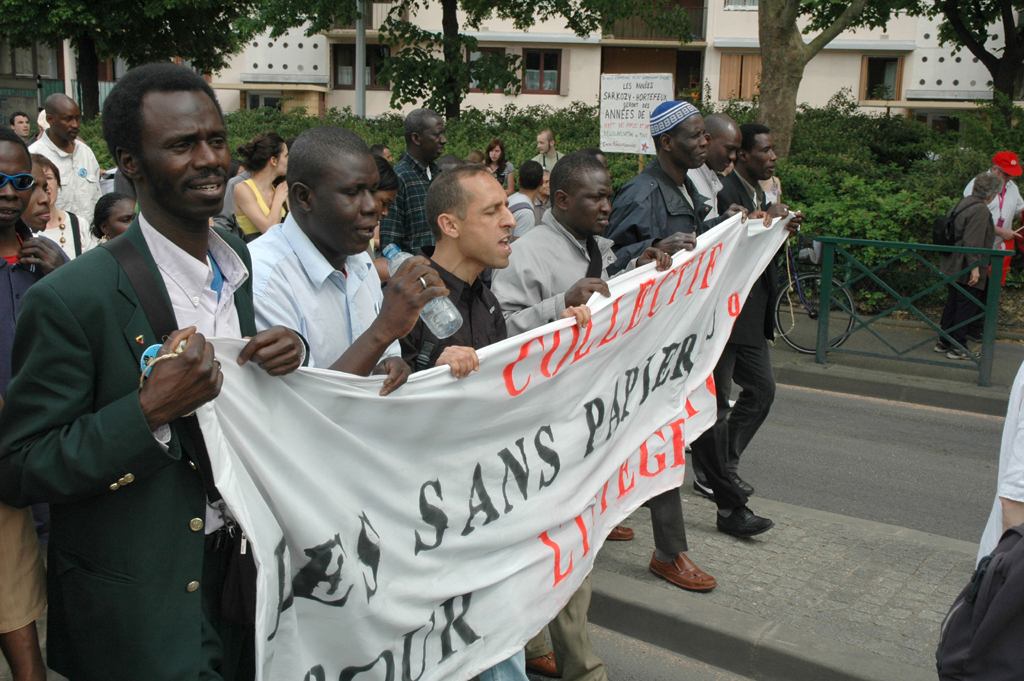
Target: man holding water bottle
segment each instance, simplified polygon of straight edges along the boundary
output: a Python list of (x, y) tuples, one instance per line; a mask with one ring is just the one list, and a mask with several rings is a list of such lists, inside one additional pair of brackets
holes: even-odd
[(283, 224), (276, 225), (249, 247), (253, 259), (255, 320), (259, 329), (281, 324), (298, 330), (309, 343), (309, 365), (359, 375), (386, 374), (381, 395), (387, 395), (406, 382), (411, 369), (401, 357), (398, 341), (412, 330), (422, 309), (435, 298), (449, 294), (445, 284), (423, 256), (409, 259), (392, 275), (385, 294), (366, 248), (377, 222), (376, 187), (380, 177), (366, 143), (354, 133), (334, 126), (320, 126), (300, 134), (290, 150), (288, 177), (291, 211)]

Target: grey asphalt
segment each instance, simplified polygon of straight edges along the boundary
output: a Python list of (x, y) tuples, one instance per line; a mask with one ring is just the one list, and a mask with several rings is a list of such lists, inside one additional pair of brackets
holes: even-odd
[[(605, 663), (609, 679), (613, 681), (748, 681), (748, 678), (677, 654), (668, 650), (616, 632), (591, 624), (588, 631), (595, 650), (600, 650), (600, 656)], [(546, 681), (546, 677), (529, 674), (530, 681)]]
[(904, 527), (976, 543), (986, 523), (994, 495), (1003, 418), (779, 385), (772, 412), (742, 457), (739, 474), (757, 489), (751, 505), (761, 498)]

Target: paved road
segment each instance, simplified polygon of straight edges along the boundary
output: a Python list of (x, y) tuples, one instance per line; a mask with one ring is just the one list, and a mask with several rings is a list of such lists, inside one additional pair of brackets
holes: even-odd
[[(609, 679), (613, 681), (749, 681), (748, 679), (688, 658), (684, 658), (666, 650), (591, 624), (589, 630), (592, 644), (606, 666)], [(529, 674), (531, 681), (548, 681), (545, 677)]]
[[(773, 410), (741, 460), (740, 474), (757, 489), (758, 496), (782, 502), (905, 527), (977, 543), (988, 518), (994, 496), (1003, 419), (993, 417), (779, 385)], [(757, 511), (756, 496), (750, 504)]]

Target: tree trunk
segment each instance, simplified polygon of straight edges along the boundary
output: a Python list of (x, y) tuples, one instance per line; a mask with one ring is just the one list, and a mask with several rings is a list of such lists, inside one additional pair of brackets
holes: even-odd
[(83, 116), (83, 120), (88, 121), (95, 117), (99, 112), (98, 59), (94, 42), (91, 36), (84, 34), (75, 40), (78, 51), (78, 57), (77, 62), (78, 66), (77, 75), (81, 96), (80, 108)]
[(1020, 62), (1014, 63), (1005, 56), (999, 60), (997, 69), (991, 74), (993, 78), (993, 92), (1003, 95), (1006, 99), (997, 99), (997, 105), (1007, 125), (1012, 125), (1012, 105), (1014, 100), (1015, 88), (1020, 68)]
[(784, 10), (785, 0), (759, 0), (759, 35), (762, 63), (758, 116), (758, 121), (771, 129), (778, 157), (788, 157), (795, 122), (798, 91), (806, 64), (806, 54), (807, 50), (795, 21), (786, 21)]
[(458, 0), (442, 0), (442, 29), (444, 37), (444, 58), (447, 66), (445, 79), (442, 85), (445, 104), (445, 117), (449, 120), (459, 119), (461, 111), (462, 88), (456, 77), (457, 71), (465, 57), (459, 47), (459, 25), (457, 13), (458, 7)]

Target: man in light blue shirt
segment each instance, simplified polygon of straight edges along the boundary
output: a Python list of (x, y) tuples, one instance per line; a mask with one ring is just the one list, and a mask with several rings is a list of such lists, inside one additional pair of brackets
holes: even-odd
[(449, 292), (426, 258), (416, 257), (403, 264), (389, 282), (386, 294), (381, 292), (381, 282), (366, 249), (378, 220), (377, 184), (380, 175), (365, 143), (351, 131), (324, 125), (304, 132), (291, 147), (287, 179), (291, 211), (287, 218), (249, 246), (253, 261), (253, 289), (257, 328), (261, 329), (287, 322), (288, 327), (299, 331), (309, 342), (309, 365), (359, 375), (388, 374), (380, 394), (386, 395), (405, 383), (411, 368), (401, 359), (397, 341), (411, 330), (425, 304)]

